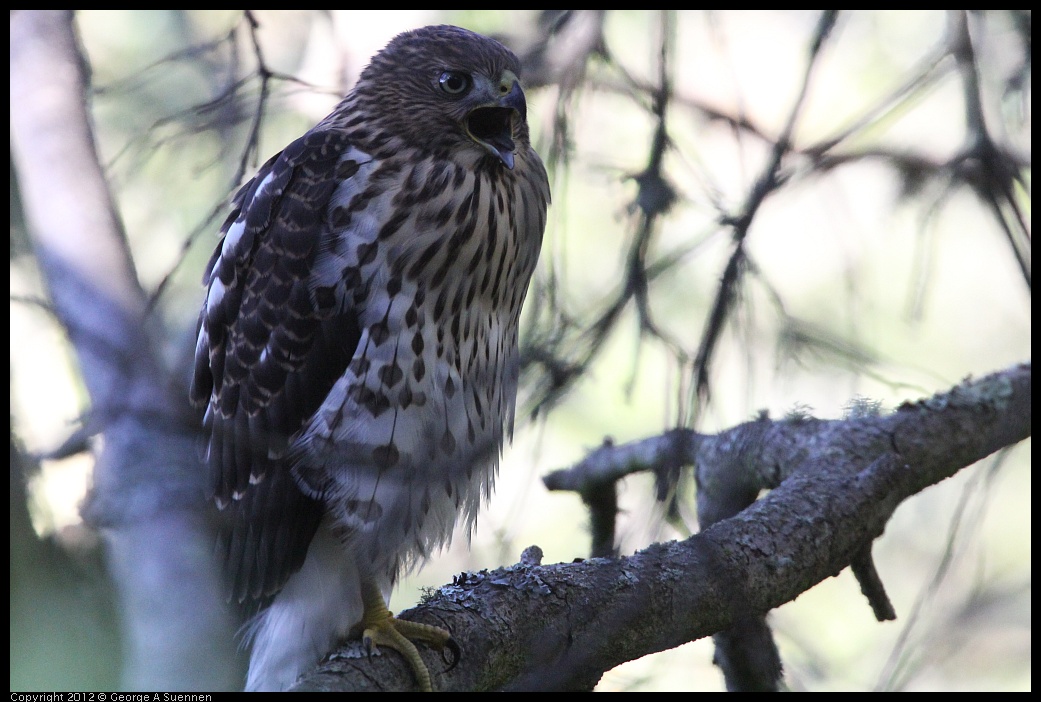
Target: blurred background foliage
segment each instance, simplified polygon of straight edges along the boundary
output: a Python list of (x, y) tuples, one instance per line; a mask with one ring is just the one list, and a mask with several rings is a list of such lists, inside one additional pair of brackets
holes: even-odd
[[(871, 11), (841, 13), (825, 28), (819, 12), (571, 11), (81, 11), (76, 21), (93, 75), (92, 107), (99, 147), (145, 289), (152, 291), (171, 366), (186, 364), (202, 294), (200, 280), (229, 196), (253, 168), (325, 116), (371, 56), (395, 33), (424, 24), (451, 23), (499, 37), (525, 59), (532, 136), (551, 173), (554, 197), (540, 268), (526, 307), (524, 345), (526, 364), (515, 442), (504, 458), (496, 494), (481, 516), (471, 544), (465, 536), (396, 591), (391, 609), (403, 609), (459, 571), (513, 563), (530, 543), (543, 547), (546, 562), (570, 561), (589, 552), (587, 516), (577, 496), (546, 493), (538, 476), (574, 462), (605, 439), (626, 442), (684, 423), (710, 433), (767, 411), (776, 417), (794, 409), (838, 418), (853, 397), (864, 396), (890, 407), (1030, 358), (1030, 12)], [(878, 625), (847, 570), (773, 613), (771, 619), (792, 690), (1024, 690), (1030, 688), (1030, 441), (926, 491), (900, 508), (876, 548), (876, 560), (900, 619)], [(11, 689), (114, 688), (119, 647), (100, 566), (99, 541), (81, 524), (76, 508), (89, 484), (91, 460), (87, 454), (17, 470), (16, 445), (38, 455), (61, 444), (89, 403), (62, 331), (38, 302), (46, 297), (24, 232), (12, 167), (11, 248), (12, 545), (16, 527), (43, 536), (38, 550), (11, 549)], [(723, 685), (707, 639), (610, 670), (600, 690), (718, 690)], [(630, 477), (621, 491), (620, 553), (696, 530), (689, 485), (681, 482), (677, 513), (667, 520), (648, 477)], [(67, 582), (35, 583), (24, 576), (32, 563), (58, 557)], [(768, 167), (783, 134), (788, 145), (776, 170)], [(774, 181), (755, 202), (756, 187), (769, 172)], [(740, 278), (725, 278), (740, 248)]]

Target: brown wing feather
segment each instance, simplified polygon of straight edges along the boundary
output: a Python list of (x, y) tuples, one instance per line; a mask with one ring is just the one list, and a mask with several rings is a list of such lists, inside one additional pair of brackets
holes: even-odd
[(347, 366), (361, 337), (357, 321), (351, 311), (320, 309), (310, 289), (311, 269), (322, 237), (328, 235), (325, 217), (330, 196), (343, 179), (334, 166), (348, 144), (340, 132), (309, 132), (266, 163), (234, 199), (234, 210), (222, 229), (224, 238), (212, 257), (206, 278), (210, 290), (201, 316), (191, 396), (195, 403), (206, 406), (212, 491), (219, 504), (235, 503), (230, 527), (222, 542), (235, 599), (273, 594), (300, 566), (321, 517), (321, 503), (300, 493), (293, 481), (287, 457), (292, 437), (320, 404)]

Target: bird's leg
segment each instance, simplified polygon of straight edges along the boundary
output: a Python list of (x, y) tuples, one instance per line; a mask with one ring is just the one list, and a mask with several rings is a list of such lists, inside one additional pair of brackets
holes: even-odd
[(373, 646), (385, 646), (400, 652), (409, 663), (422, 691), (432, 691), (430, 674), (413, 642), (422, 642), (440, 651), (447, 646), (458, 656), (458, 647), (454, 644), (448, 631), (435, 626), (397, 619), (388, 609), (378, 586), (372, 580), (364, 579), (362, 585), (362, 598), (364, 611), (362, 622), (362, 640), (366, 650), (371, 651)]

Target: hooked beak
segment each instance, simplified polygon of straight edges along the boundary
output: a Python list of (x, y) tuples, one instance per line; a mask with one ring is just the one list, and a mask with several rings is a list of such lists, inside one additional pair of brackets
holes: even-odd
[(472, 110), (466, 117), (466, 127), (470, 135), (492, 153), (511, 171), (514, 166), (514, 158), (515, 144), (513, 140), (513, 122), (515, 115), (522, 123), (526, 118), (526, 103), (524, 94), (518, 81), (510, 75), (511, 84), (504, 80), (499, 86), (499, 92), (503, 95), (493, 102)]

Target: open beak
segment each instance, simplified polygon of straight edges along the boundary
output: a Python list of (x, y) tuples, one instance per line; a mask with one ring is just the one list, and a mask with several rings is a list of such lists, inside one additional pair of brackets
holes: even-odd
[(491, 152), (509, 169), (513, 170), (515, 145), (513, 138), (513, 120), (516, 118), (523, 122), (526, 118), (526, 103), (524, 94), (518, 81), (514, 79), (511, 85), (502, 84), (499, 91), (506, 93), (492, 103), (474, 109), (466, 116), (466, 126), (469, 134)]

